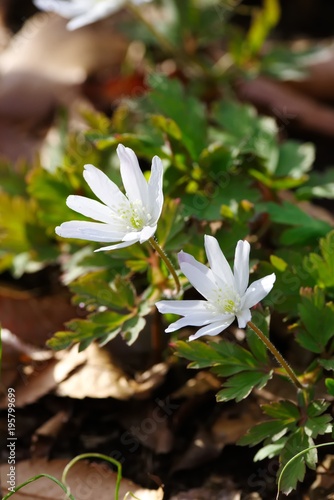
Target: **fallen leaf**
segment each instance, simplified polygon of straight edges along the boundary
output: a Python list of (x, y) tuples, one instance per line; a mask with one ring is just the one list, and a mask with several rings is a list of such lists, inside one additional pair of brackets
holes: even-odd
[(316, 479), (310, 488), (309, 493), (309, 500), (334, 500), (334, 455), (326, 455), (322, 462), (318, 466), (316, 470), (317, 474)]
[[(77, 346), (74, 346), (60, 362), (55, 366), (54, 373), (55, 379), (58, 383), (56, 391), (57, 395), (81, 399), (86, 397), (99, 398), (103, 398), (112, 397), (123, 400), (133, 397), (147, 397), (152, 391), (152, 390), (163, 382), (168, 369), (168, 365), (164, 363), (157, 364), (148, 371), (143, 373), (136, 378), (132, 378), (117, 366), (108, 350), (100, 347), (93, 342), (88, 348), (79, 353)], [(62, 376), (62, 371), (68, 372), (67, 365), (68, 363), (76, 365), (76, 359), (80, 357), (80, 367), (74, 372), (66, 378)]]
[[(103, 463), (90, 463), (86, 461), (80, 461), (72, 467), (68, 475), (68, 483), (72, 494), (76, 500), (81, 500), (91, 498), (97, 498), (100, 500), (110, 500), (113, 496), (115, 490), (116, 480), (116, 473)], [(15, 477), (14, 482), (16, 486), (34, 476), (42, 473), (51, 475), (60, 480), (64, 469), (70, 460), (59, 459), (50, 461), (42, 459), (18, 462), (15, 466)], [(14, 495), (17, 500), (64, 500), (65, 496), (60, 487), (50, 480), (46, 478), (42, 478), (30, 484), (29, 484)], [(141, 500), (162, 500), (163, 496), (163, 492), (161, 488), (157, 490), (152, 490), (144, 489), (132, 482), (123, 478), (120, 487), (119, 497), (123, 498), (129, 491)], [(9, 491), (8, 487), (12, 485), (8, 483), (9, 464), (5, 464), (0, 467), (1, 475), (1, 482), (3, 486), (3, 493), (5, 494)]]

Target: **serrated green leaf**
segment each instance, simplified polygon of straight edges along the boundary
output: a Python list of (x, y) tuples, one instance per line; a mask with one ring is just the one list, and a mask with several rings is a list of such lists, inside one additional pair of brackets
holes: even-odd
[(263, 447), (255, 454), (254, 458), (254, 462), (260, 461), (265, 459), (268, 458), (272, 458), (280, 454), (280, 453), (284, 447), (286, 442), (286, 438), (284, 438), (274, 443), (269, 444)]
[(239, 445), (246, 446), (244, 445), (254, 446), (258, 444), (268, 438), (275, 439), (275, 435), (281, 437), (288, 432), (289, 428), (287, 427), (285, 423), (279, 420), (269, 420), (258, 424), (251, 428), (238, 442)]
[(318, 435), (322, 435), (331, 432), (332, 428), (332, 424), (331, 423), (333, 419), (331, 415), (325, 414), (327, 415), (321, 415), (316, 417), (308, 418), (304, 426), (306, 434), (311, 437), (315, 439)]
[(275, 176), (283, 177), (288, 176), (297, 179), (303, 177), (303, 175), (310, 170), (315, 158), (315, 149), (313, 144), (307, 143), (300, 144), (296, 141), (289, 140), (280, 145), (278, 162), (275, 171)]
[(324, 351), (329, 340), (333, 338), (334, 334), (334, 304), (330, 303), (325, 303), (325, 296), (323, 291), (316, 287), (315, 289), (307, 294), (302, 296), (298, 309), (300, 320), (299, 322), (301, 326), (297, 333), (296, 339), (302, 346), (311, 351), (316, 353), (320, 353)]
[(316, 253), (312, 253), (307, 257), (305, 259), (305, 266), (307, 267), (308, 271), (316, 280), (317, 285), (322, 288), (327, 288), (334, 287), (334, 231), (330, 231), (325, 237), (320, 240), (319, 245), (320, 254)]
[(188, 366), (191, 368), (202, 368), (212, 366), (220, 362), (224, 358), (215, 351), (212, 346), (200, 341), (185, 342), (183, 341), (177, 341), (175, 354), (181, 357), (183, 357), (193, 362)]
[(105, 306), (112, 309), (121, 310), (126, 309), (131, 310), (135, 304), (135, 290), (132, 284), (127, 280), (118, 275), (111, 282), (109, 281), (110, 273), (106, 271), (99, 271), (88, 273), (74, 281), (70, 284), (70, 288), (76, 295), (73, 302), (77, 304), (84, 302), (86, 305)]
[(263, 388), (267, 383), (270, 378), (271, 378), (272, 374), (264, 374), (260, 372), (253, 371), (251, 372), (243, 372), (233, 376), (228, 379), (223, 385), (224, 388), (217, 393), (216, 398), (218, 402), (228, 401), (234, 399), (238, 402), (247, 397), (250, 393), (255, 387), (259, 389)]
[(307, 415), (310, 417), (316, 417), (320, 415), (324, 412), (330, 407), (330, 403), (329, 403), (324, 400), (315, 400), (317, 401), (312, 401), (308, 406), (307, 411)]
[[(317, 450), (312, 450), (306, 452), (300, 456), (295, 458), (287, 467), (281, 477), (280, 490), (287, 494), (296, 488), (298, 482), (303, 481), (306, 470), (305, 464), (312, 468), (315, 468), (317, 460)], [(309, 448), (309, 447), (314, 445), (314, 441), (305, 434), (302, 428), (300, 428), (292, 434), (288, 439), (281, 455), (281, 469), (289, 460), (300, 452)]]
[(146, 324), (146, 319), (141, 316), (137, 316), (129, 319), (125, 321), (122, 327), (122, 336), (129, 346), (130, 346), (137, 340), (138, 336), (140, 333), (144, 328)]
[(288, 425), (293, 423), (297, 423), (301, 416), (298, 407), (293, 403), (289, 401), (278, 401), (280, 402), (275, 402), (268, 404), (262, 405), (262, 408), (265, 414), (273, 418), (279, 419), (284, 425)]

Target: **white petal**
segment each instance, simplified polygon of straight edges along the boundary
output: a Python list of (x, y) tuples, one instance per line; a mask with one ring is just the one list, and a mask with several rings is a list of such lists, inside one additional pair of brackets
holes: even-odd
[(135, 242), (139, 241), (140, 237), (140, 232), (138, 231), (130, 231), (132, 232), (128, 232), (123, 236), (122, 241), (127, 242)]
[(124, 237), (124, 233), (115, 230), (110, 226), (106, 224), (102, 223), (81, 221), (71, 221), (60, 224), (62, 225), (55, 228), (56, 234), (62, 237), (69, 238), (83, 239), (91, 241), (102, 242), (108, 242), (119, 241)]
[(125, 0), (114, 0), (111, 2), (109, 1), (99, 2), (94, 5), (88, 10), (81, 15), (76, 17), (69, 22), (67, 26), (68, 30), (74, 30), (86, 25), (90, 24), (104, 18), (112, 14), (117, 11), (121, 7)]
[(211, 270), (206, 266), (202, 264), (189, 254), (181, 251), (178, 255), (179, 264), (183, 274), (187, 277), (189, 281), (205, 298), (209, 300), (214, 299), (216, 295), (217, 285), (214, 279), (214, 276)]
[(155, 156), (152, 161), (151, 174), (148, 183), (149, 200), (148, 209), (152, 217), (154, 222), (157, 222), (161, 214), (163, 203), (162, 178), (163, 180), (163, 166), (161, 161), (159, 157)]
[(85, 216), (96, 220), (101, 222), (110, 223), (112, 222), (112, 217), (113, 215), (109, 207), (95, 200), (90, 199), (82, 196), (74, 195), (69, 195), (66, 201), (67, 206), (73, 210)]
[(120, 144), (117, 148), (117, 153), (120, 160), (120, 170), (123, 183), (128, 199), (132, 202), (139, 200), (142, 202), (143, 206), (147, 206), (148, 202), (148, 185), (142, 172), (139, 165), (138, 160), (133, 150), (129, 148), (127, 148)]
[(34, 0), (35, 6), (44, 11), (50, 12), (54, 12), (65, 18), (71, 18), (78, 15), (82, 13), (84, 9), (83, 5), (77, 2), (76, 3), (67, 1), (59, 0)]
[(251, 319), (251, 313), (250, 309), (246, 308), (244, 308), (235, 316), (237, 316), (238, 324), (239, 328), (245, 328), (249, 320), (250, 321)]
[(186, 326), (200, 326), (207, 325), (215, 320), (214, 319), (213, 315), (209, 316), (207, 312), (201, 312), (197, 313), (194, 313), (190, 315), (180, 319), (173, 323), (166, 329), (166, 333), (170, 333), (175, 331)]
[(210, 267), (215, 274), (227, 284), (234, 289), (235, 285), (233, 274), (229, 264), (224, 255), (217, 241), (214, 237), (207, 235), (204, 236), (206, 254), (209, 262)]
[(189, 341), (191, 341), (203, 336), (207, 335), (212, 336), (214, 336), (220, 333), (227, 328), (228, 328), (233, 321), (235, 317), (234, 315), (230, 315), (226, 320), (212, 323), (208, 325), (203, 327), (194, 334), (189, 337)]
[(142, 244), (144, 242), (149, 240), (155, 233), (157, 229), (157, 225), (153, 225), (155, 226), (145, 226), (139, 233), (140, 237), (139, 242)]
[(124, 204), (129, 205), (127, 198), (125, 196), (120, 190), (117, 185), (110, 180), (103, 172), (92, 165), (84, 165), (85, 171), (84, 169), (83, 175), (86, 181), (95, 195), (104, 203), (117, 213), (117, 207)]
[(234, 273), (235, 285), (239, 296), (243, 296), (247, 288), (249, 280), (249, 262), (250, 244), (246, 241), (238, 241), (235, 253), (234, 266)]
[(276, 277), (274, 273), (269, 275), (254, 282), (249, 286), (243, 298), (242, 305), (242, 309), (246, 308), (250, 308), (262, 300), (271, 290), (274, 284)]
[(169, 313), (177, 314), (184, 316), (190, 313), (195, 312), (208, 312), (207, 305), (207, 301), (199, 300), (162, 300), (155, 304), (160, 313), (164, 314)]
[(95, 252), (103, 251), (114, 250), (124, 248), (130, 246), (135, 242), (133, 241), (129, 242), (123, 242), (116, 244), (100, 248), (95, 250)]

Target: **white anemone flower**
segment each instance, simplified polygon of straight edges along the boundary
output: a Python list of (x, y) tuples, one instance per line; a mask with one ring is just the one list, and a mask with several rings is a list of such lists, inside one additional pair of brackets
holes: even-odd
[(64, 222), (54, 230), (60, 237), (81, 239), (98, 242), (107, 243), (120, 241), (120, 243), (102, 247), (95, 251), (118, 249), (129, 246), (137, 242), (143, 243), (151, 238), (156, 231), (158, 220), (161, 214), (163, 203), (162, 181), (163, 173), (163, 167), (160, 158), (156, 156), (153, 158), (150, 178), (147, 182), (140, 168), (136, 155), (132, 149), (119, 145), (116, 150), (120, 161), (120, 172), (125, 190), (125, 194), (101, 171), (92, 165), (85, 165), (83, 176), (93, 192), (101, 201), (101, 202), (77, 195), (70, 195), (66, 201), (67, 206), (77, 212), (99, 222), (74, 221)]
[[(102, 19), (111, 15), (126, 5), (127, 1), (125, 0), (34, 0), (34, 4), (41, 10), (49, 12), (54, 12), (63, 17), (71, 20), (67, 25), (68, 30), (74, 30)], [(131, 3), (136, 4), (146, 3), (151, 0), (131, 0)]]
[(181, 251), (178, 256), (181, 270), (191, 283), (206, 300), (164, 300), (155, 304), (161, 313), (173, 313), (184, 317), (171, 324), (166, 330), (167, 334), (186, 326), (202, 326), (195, 334), (190, 336), (188, 340), (193, 340), (205, 335), (214, 336), (225, 330), (237, 317), (239, 327), (244, 328), (251, 319), (251, 308), (263, 299), (271, 290), (276, 278), (274, 273), (254, 282), (248, 286), (249, 278), (249, 258), (250, 246), (247, 241), (239, 241), (236, 248), (233, 273), (215, 237), (205, 235), (205, 249), (211, 269), (197, 261), (194, 257)]

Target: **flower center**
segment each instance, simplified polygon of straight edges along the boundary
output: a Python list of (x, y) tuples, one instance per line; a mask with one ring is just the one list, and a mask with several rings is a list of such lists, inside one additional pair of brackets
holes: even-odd
[(235, 314), (239, 311), (241, 303), (241, 299), (234, 289), (228, 288), (219, 288), (216, 299), (214, 301), (214, 305), (216, 309), (221, 313), (226, 314)]
[(122, 221), (126, 224), (126, 229), (129, 231), (138, 231), (142, 230), (144, 226), (148, 225), (152, 218), (151, 214), (147, 213), (145, 210), (145, 208), (140, 200), (136, 200), (135, 202), (132, 202), (125, 206), (121, 207), (118, 211), (119, 216)]

